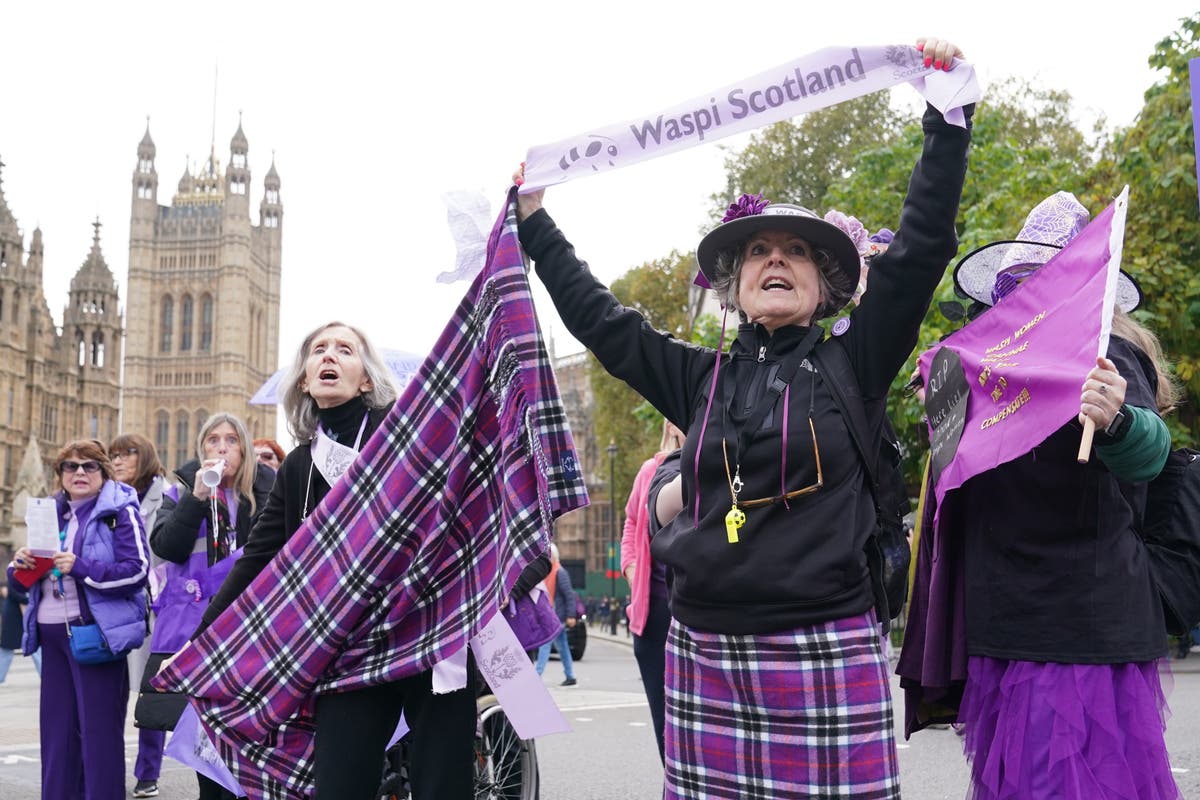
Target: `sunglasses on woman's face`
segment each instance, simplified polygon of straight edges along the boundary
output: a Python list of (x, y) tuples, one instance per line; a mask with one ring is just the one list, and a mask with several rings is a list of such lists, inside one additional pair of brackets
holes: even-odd
[(68, 461), (63, 461), (60, 465), (60, 474), (73, 474), (81, 469), (87, 474), (94, 474), (100, 471), (101, 467), (100, 462), (93, 460), (89, 460), (84, 462)]

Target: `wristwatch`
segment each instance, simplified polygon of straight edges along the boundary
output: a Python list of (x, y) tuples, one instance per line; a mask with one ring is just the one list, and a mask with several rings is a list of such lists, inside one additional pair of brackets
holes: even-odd
[(1132, 414), (1123, 403), (1107, 427), (1098, 434), (1099, 444), (1104, 445), (1115, 444), (1124, 438), (1132, 424)]

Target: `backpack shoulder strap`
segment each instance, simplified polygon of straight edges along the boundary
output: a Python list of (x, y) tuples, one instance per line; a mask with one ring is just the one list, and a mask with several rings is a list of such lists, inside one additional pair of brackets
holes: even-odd
[(870, 488), (878, 506), (877, 447), (867, 447), (871, 441), (865, 405), (849, 357), (840, 341), (835, 337), (820, 344), (814, 349), (813, 354), (826, 385), (847, 422), (847, 426), (868, 478)]

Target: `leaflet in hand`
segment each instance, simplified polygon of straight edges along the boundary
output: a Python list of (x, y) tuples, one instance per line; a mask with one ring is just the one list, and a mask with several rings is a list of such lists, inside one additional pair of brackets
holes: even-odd
[(27, 547), (37, 556), (53, 556), (60, 548), (58, 515), (56, 501), (52, 498), (32, 498), (28, 498), (25, 514), (25, 521), (28, 531)]

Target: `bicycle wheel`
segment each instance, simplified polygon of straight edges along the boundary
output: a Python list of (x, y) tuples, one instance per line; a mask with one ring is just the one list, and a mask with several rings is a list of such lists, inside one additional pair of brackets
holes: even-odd
[(479, 725), (476, 739), (475, 786), (475, 800), (538, 800), (538, 777), (536, 751), (533, 740), (525, 741), (519, 737), (494, 697), (489, 695), (479, 699)]

